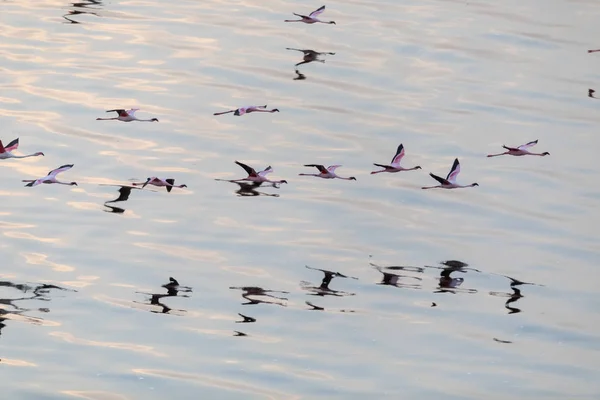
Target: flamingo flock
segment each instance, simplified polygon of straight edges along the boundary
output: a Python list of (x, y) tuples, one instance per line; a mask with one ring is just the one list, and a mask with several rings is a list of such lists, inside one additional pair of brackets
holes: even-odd
[[(216, 179), (239, 184), (241, 191), (252, 191), (263, 184), (268, 184), (278, 188), (280, 184), (288, 183), (286, 179), (274, 180), (269, 179), (268, 175), (273, 173), (273, 168), (269, 166), (263, 170), (259, 171), (250, 166), (239, 161), (235, 161), (248, 175), (243, 178), (230, 180), (222, 179)], [(132, 189), (143, 189), (149, 186), (164, 187), (169, 194), (174, 188), (187, 188), (186, 184), (175, 185), (175, 178), (164, 178), (153, 176), (141, 182), (134, 182), (129, 185), (120, 185), (120, 197), (110, 202), (127, 201)], [(455, 158), (451, 169), (445, 178), (429, 172), (430, 177), (440, 184), (433, 186), (423, 186), (422, 189), (428, 189), (439, 188), (446, 189), (469, 188), (479, 186), (478, 182), (464, 185), (457, 183), (457, 178), (461, 170), (459, 159)], [(376, 163), (372, 164), (382, 169), (369, 172), (371, 175), (421, 170), (421, 166), (406, 167), (400, 164), (405, 156), (405, 146), (400, 142), (394, 156), (389, 163)], [(57, 184), (71, 186), (78, 186), (77, 182), (59, 181), (56, 176), (73, 168), (74, 164), (65, 164), (51, 171), (45, 176), (40, 178), (23, 180), (27, 187), (33, 187), (43, 184)], [(99, 121), (107, 121), (112, 120), (124, 122), (159, 122), (157, 117), (138, 118), (135, 113), (141, 110), (137, 108), (124, 109), (118, 108), (105, 111), (108, 113), (116, 113), (116, 116), (105, 118), (95, 118)], [(304, 164), (305, 167), (317, 168), (318, 173), (299, 173), (298, 176), (308, 176), (331, 180), (335, 179), (351, 181), (356, 181), (357, 177), (351, 176), (345, 177), (337, 175), (336, 170), (343, 165), (335, 164), (326, 167), (321, 164)], [(532, 147), (538, 144), (538, 140), (534, 140), (516, 147), (502, 146), (506, 151), (495, 154), (487, 154), (488, 158), (506, 155), (515, 156), (538, 156), (543, 157), (551, 154), (546, 151), (538, 153), (530, 151)], [(237, 116), (254, 113), (277, 113), (281, 111), (277, 108), (268, 109), (266, 104), (241, 107), (219, 112), (213, 112), (214, 116), (229, 114)], [(0, 160), (9, 159), (20, 159), (45, 155), (42, 151), (24, 155), (16, 155), (12, 153), (19, 148), (19, 138), (13, 140), (5, 146), (0, 139)], [(325, 21), (318, 18), (325, 12), (326, 7), (323, 5), (307, 15), (292, 13), (301, 19), (289, 20), (283, 22), (299, 22), (311, 25), (318, 23), (332, 25), (336, 25), (336, 21)], [(325, 55), (336, 55), (332, 52), (319, 52), (307, 49), (287, 48), (286, 49), (303, 53), (303, 61), (296, 63), (295, 67), (312, 62), (326, 62), (318, 57)], [(299, 76), (293, 80), (302, 80), (307, 78), (296, 69), (295, 73)], [(594, 98), (594, 89), (589, 89), (588, 96)], [(600, 52), (600, 49), (591, 49), (588, 53)]]

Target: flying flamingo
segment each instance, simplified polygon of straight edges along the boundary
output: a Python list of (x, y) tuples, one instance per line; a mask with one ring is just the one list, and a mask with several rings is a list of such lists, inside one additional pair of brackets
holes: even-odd
[(267, 105), (263, 105), (265, 106), (253, 106), (241, 107), (237, 109), (223, 112), (219, 112), (212, 114), (215, 115), (221, 115), (231, 113), (233, 112), (235, 116), (242, 116), (242, 115), (254, 112), (266, 112), (270, 113), (279, 112), (279, 110), (275, 108), (276, 109), (268, 110), (266, 109)]
[(321, 172), (318, 174), (308, 174), (300, 173), (299, 176), (313, 176), (322, 178), (327, 179), (334, 179), (334, 178), (346, 180), (356, 180), (356, 177), (346, 177), (348, 178), (341, 177), (335, 174), (335, 170), (343, 165), (333, 165), (326, 168), (322, 165), (314, 164), (308, 164), (304, 167), (315, 167)]
[(309, 14), (309, 16), (301, 15), (296, 13), (292, 13), (295, 15), (302, 18), (299, 20), (286, 20), (283, 22), (303, 22), (307, 24), (321, 23), (330, 24), (336, 24), (335, 21), (330, 21), (328, 22), (319, 20), (317, 17), (326, 10), (324, 5), (316, 10)]
[(56, 179), (56, 175), (60, 173), (68, 170), (72, 168), (75, 164), (68, 164), (60, 167), (49, 172), (46, 177), (40, 178), (36, 180), (22, 180), (22, 182), (30, 182), (25, 187), (31, 187), (36, 186), (43, 183), (46, 184), (52, 184), (54, 183), (66, 185), (74, 185), (78, 186), (76, 182), (61, 182)]
[(430, 174), (431, 177), (438, 181), (441, 185), (426, 187), (422, 187), (422, 189), (441, 188), (447, 189), (462, 188), (470, 187), (479, 186), (476, 182), (469, 185), (459, 185), (456, 181), (457, 176), (460, 172), (460, 166), (458, 158), (456, 158), (450, 172), (445, 179), (431, 173)]
[(600, 49), (597, 49), (593, 50), (588, 50), (588, 53), (599, 52), (600, 52)]
[(117, 112), (119, 117), (109, 118), (98, 118), (95, 120), (117, 120), (125, 122), (137, 121), (146, 122), (159, 122), (158, 118), (144, 119), (139, 119), (135, 116), (135, 112), (141, 109), (138, 108), (134, 108), (129, 110), (121, 109), (108, 110), (105, 112)]
[(0, 142), (0, 159), (17, 158), (24, 158), (36, 156), (44, 156), (44, 153), (38, 152), (32, 154), (21, 156), (12, 155), (12, 151), (17, 149), (19, 145), (19, 137), (9, 143), (7, 146), (3, 146), (1, 139)]
[(136, 183), (132, 183), (132, 185), (137, 186), (142, 186), (142, 190), (148, 184), (159, 187), (166, 187), (167, 192), (171, 191), (173, 187), (182, 188), (187, 188), (187, 185), (183, 184), (179, 185), (174, 185), (175, 180), (171, 178), (163, 179), (156, 177), (150, 177), (144, 182)]
[(374, 163), (374, 165), (384, 168), (383, 170), (375, 171), (371, 172), (371, 174), (375, 174), (384, 172), (397, 173), (395, 172), (414, 170), (422, 168), (420, 166), (416, 166), (412, 168), (404, 168), (400, 166), (401, 159), (404, 157), (405, 153), (404, 149), (403, 144), (400, 144), (397, 149), (396, 155), (393, 158), (390, 165), (386, 165), (378, 164)]
[(285, 180), (274, 181), (270, 180), (266, 177), (268, 174), (273, 172), (273, 168), (270, 166), (259, 172), (258, 172), (253, 168), (247, 165), (237, 161), (234, 162), (244, 169), (248, 174), (249, 177), (235, 180), (230, 180), (230, 182), (240, 182), (247, 181), (259, 183), (267, 182), (269, 183), (276, 184), (289, 183)]
[(486, 157), (492, 157), (504, 155), (520, 156), (529, 155), (545, 156), (550, 154), (549, 152), (537, 153), (530, 153), (527, 149), (534, 146), (539, 142), (536, 140), (520, 146), (516, 148), (508, 147), (504, 145), (502, 147), (508, 150), (507, 152), (496, 154), (491, 154)]

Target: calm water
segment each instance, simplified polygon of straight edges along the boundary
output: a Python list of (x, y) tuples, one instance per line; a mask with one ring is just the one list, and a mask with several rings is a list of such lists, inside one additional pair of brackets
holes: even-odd
[[(322, 4), (297, 1), (81, 1), (0, 1), (0, 138), (6, 143), (19, 136), (21, 155), (43, 150), (45, 157), (0, 161), (0, 256), (0, 381), (5, 399), (382, 399), (596, 399), (600, 397), (599, 230), (599, 101), (586, 96), (589, 88), (600, 89), (600, 53), (587, 54), (587, 49), (600, 48), (600, 4), (596, 0), (468, 1), (330, 1), (322, 18), (338, 25), (285, 24), (293, 12), (308, 13)], [(274, 179), (287, 179), (290, 184), (239, 192), (239, 185), (213, 180), (244, 177), (235, 159), (262, 169), (272, 164)], [(116, 185), (154, 175), (174, 178), (189, 189), (132, 191), (129, 201), (103, 204), (118, 197)], [(461, 183), (479, 182), (478, 189), (422, 191), (420, 186), (436, 184), (427, 173), (446, 174), (456, 156), (462, 161)], [(422, 165), (422, 171), (369, 176), (373, 162), (388, 163), (400, 142), (406, 147), (405, 166)], [(305, 163), (342, 164), (338, 174), (358, 177), (356, 182), (298, 177)], [(484, 157), (504, 144), (515, 146), (539, 138), (535, 151), (550, 151), (550, 157)], [(96, 122), (108, 109), (139, 106), (139, 118), (158, 117), (159, 123)], [(69, 162), (76, 166), (59, 177), (80, 186), (46, 185), (25, 189), (21, 180), (41, 177), (48, 171)], [(255, 103), (280, 108), (281, 113), (214, 117), (211, 113)], [(286, 47), (336, 53), (297, 67), (303, 55)], [(163, 288), (171, 276), (185, 288)]]

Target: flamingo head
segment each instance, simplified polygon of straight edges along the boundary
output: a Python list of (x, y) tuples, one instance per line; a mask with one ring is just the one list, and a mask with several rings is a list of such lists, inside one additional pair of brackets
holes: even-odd
[(272, 110), (272, 112), (281, 112), (279, 110), (275, 108), (275, 109)]
[(156, 118), (153, 118), (152, 117), (151, 122), (158, 122), (160, 121)]
[(479, 186), (478, 183), (472, 183), (471, 185), (472, 187)]
[(75, 182), (71, 182), (70, 185), (78, 186), (79, 185)]
[(96, 120), (102, 120), (102, 118), (96, 118)]
[(358, 180), (354, 177), (349, 177), (349, 180), (356, 180), (354, 181)]
[(34, 156), (45, 156), (43, 152), (38, 152), (34, 154), (36, 155)]
[(550, 155), (550, 153), (549, 152), (546, 152), (542, 153), (542, 156)]
[(336, 24), (336, 22), (334, 21), (330, 21), (329, 24)]
[(187, 185), (183, 184), (178, 187), (183, 188), (185, 188), (183, 187), (187, 188)]
[(283, 183), (288, 184), (287, 180), (282, 180), (278, 183)]
[(422, 169), (421, 166), (416, 166), (415, 169)]

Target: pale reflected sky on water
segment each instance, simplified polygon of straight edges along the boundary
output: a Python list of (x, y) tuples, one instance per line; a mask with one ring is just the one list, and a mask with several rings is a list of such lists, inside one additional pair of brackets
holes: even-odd
[[(599, 363), (597, 277), (599, 223), (596, 155), (600, 102), (587, 96), (589, 88), (600, 90), (600, 53), (586, 53), (598, 47), (600, 6), (596, 1), (356, 1), (327, 3), (321, 18), (337, 25), (283, 23), (322, 5), (296, 1), (230, 2), (162, 1), (0, 2), (0, 138), (5, 144), (19, 136), (19, 155), (43, 151), (46, 157), (0, 161), (0, 255), (0, 368), (7, 398), (40, 399), (74, 398), (112, 400), (147, 398), (292, 399), (357, 399), (372, 398), (469, 399), (514, 397), (521, 399), (597, 398), (600, 393), (596, 378)], [(214, 180), (245, 177), (235, 159), (259, 169), (272, 165), (271, 178), (290, 182), (279, 187), (246, 188)], [(452, 191), (419, 189), (435, 183), (428, 172), (446, 176), (456, 156), (461, 161), (460, 183), (479, 182), (479, 187)], [(118, 187), (153, 177), (173, 178), (188, 189), (133, 190), (126, 201), (103, 203), (119, 197)], [(370, 176), (374, 163), (389, 163), (399, 143), (405, 144), (404, 166), (422, 165), (423, 170)], [(49, 184), (26, 189), (20, 180), (40, 178), (59, 165), (76, 164), (59, 179), (78, 182), (77, 188)], [(343, 164), (336, 172), (358, 181), (326, 180), (296, 175), (315, 172), (302, 164)], [(550, 157), (484, 157), (538, 138), (535, 152), (550, 152)], [(107, 109), (139, 107), (138, 118), (159, 118), (159, 123), (104, 121)], [(212, 113), (255, 104), (278, 108), (281, 113), (213, 117)], [(296, 68), (302, 54), (286, 47), (336, 53)], [(460, 261), (468, 265), (454, 270), (444, 261)], [(305, 265), (349, 276), (330, 276)], [(186, 288), (168, 286), (170, 276)]]

